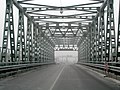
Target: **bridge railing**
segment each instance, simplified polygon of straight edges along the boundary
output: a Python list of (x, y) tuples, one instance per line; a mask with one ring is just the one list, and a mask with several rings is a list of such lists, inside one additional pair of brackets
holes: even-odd
[(106, 67), (106, 63), (104, 62), (99, 63), (101, 62), (97, 63), (78, 63), (80, 64), (88, 66), (94, 68), (99, 69), (105, 71), (107, 70), (108, 74), (110, 72), (115, 74), (116, 75), (120, 75), (120, 61), (119, 63), (117, 62), (108, 62)]
[(7, 49), (7, 52), (6, 61), (4, 62), (1, 61), (2, 47), (0, 47), (0, 78), (9, 76), (17, 73), (20, 72), (31, 69), (34, 67), (38, 67), (39, 66), (53, 64), (53, 62), (46, 63), (44, 62), (40, 62), (40, 60), (38, 61), (30, 61), (32, 62), (28, 61), (24, 61), (23, 63), (22, 59), (21, 61), (22, 57), (20, 54), (20, 60), (18, 61), (12, 62), (11, 59), (10, 55), (11, 57), (10, 49)]

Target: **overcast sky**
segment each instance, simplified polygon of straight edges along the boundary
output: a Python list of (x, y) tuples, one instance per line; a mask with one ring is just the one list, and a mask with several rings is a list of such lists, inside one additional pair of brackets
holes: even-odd
[[(35, 0), (34, 4), (35, 3), (38, 3), (46, 5), (61, 6), (65, 6), (76, 5), (85, 3), (91, 1), (89, 0)], [(5, 6), (6, 2), (5, 1), (7, 0), (0, 0), (0, 48), (2, 45), (3, 32), (4, 26), (4, 22), (5, 10)], [(14, 19), (15, 33), (15, 39), (17, 37), (17, 33), (18, 21), (18, 12), (17, 8), (14, 7)], [(115, 11), (114, 9), (115, 13), (115, 21), (116, 25), (115, 28), (117, 32), (117, 30), (118, 13), (119, 9), (118, 11), (119, 3), (120, 0), (114, 0), (115, 8), (114, 6)], [(26, 21), (28, 19), (25, 19), (25, 23)], [(74, 54), (76, 55), (75, 52)], [(25, 25), (26, 26), (26, 22)], [(26, 27), (25, 28), (26, 31)]]

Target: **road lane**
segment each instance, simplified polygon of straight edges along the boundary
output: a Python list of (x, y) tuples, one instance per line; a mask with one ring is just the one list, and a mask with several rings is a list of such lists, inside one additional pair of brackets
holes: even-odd
[(97, 74), (93, 72), (90, 71), (82, 66), (78, 65), (69, 65), (65, 67), (64, 70), (58, 80), (54, 86), (53, 90), (120, 90), (120, 87), (114, 83), (107, 80), (103, 77), (101, 77)]
[(55, 79), (58, 75), (61, 70), (62, 70), (63, 66), (64, 65), (49, 65), (47, 66), (43, 66), (38, 69), (22, 74), (17, 76), (18, 77), (9, 78), (2, 80), (0, 80), (0, 90), (49, 90), (50, 88), (53, 84), (55, 80)]
[(50, 90), (52, 90), (59, 78), (63, 71), (65, 67), (65, 65), (61, 70), (54, 82), (52, 86), (51, 85)]
[(0, 90), (120, 90), (120, 87), (116, 84), (110, 81), (87, 69), (80, 65), (75, 65), (77, 64), (71, 65), (66, 65), (59, 64), (55, 65), (50, 65), (41, 67), (35, 70), (29, 71), (29, 72), (18, 75), (16, 77), (3, 79), (4, 80), (0, 80)]

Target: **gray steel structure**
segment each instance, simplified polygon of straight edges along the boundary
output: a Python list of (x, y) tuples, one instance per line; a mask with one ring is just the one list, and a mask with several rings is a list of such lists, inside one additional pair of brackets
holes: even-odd
[[(1, 63), (6, 63), (10, 62), (15, 63), (39, 63), (49, 63), (54, 62), (54, 51), (57, 50), (74, 50), (78, 51), (78, 62), (82, 61), (83, 62), (92, 62), (96, 63), (105, 62), (116, 62), (120, 61), (120, 28), (118, 28), (117, 39), (115, 37), (115, 30), (114, 15), (113, 0), (90, 0), (93, 2), (91, 3), (81, 4), (77, 5), (67, 6), (62, 7), (45, 5), (37, 4), (30, 3), (29, 1), (35, 1), (33, 0), (6, 0), (6, 5), (5, 22), (4, 26), (3, 43), (1, 57)], [(18, 32), (17, 39), (17, 47), (15, 48), (14, 26), (13, 14), (13, 5), (15, 5), (19, 10)], [(70, 15), (63, 15), (61, 14), (65, 11), (70, 11), (68, 10), (77, 11), (83, 11), (83, 13)], [(40, 12), (43, 11), (60, 11), (61, 15), (41, 14)], [(52, 21), (49, 19), (77, 19), (78, 21), (61, 22), (57, 21)], [(7, 55), (8, 42), (8, 38), (10, 38), (10, 49), (11, 51), (9, 60), (6, 59)], [(25, 37), (25, 35), (24, 22), (25, 24), (24, 17), (25, 15), (27, 18), (27, 33)], [(104, 17), (105, 9), (107, 6), (107, 24), (105, 28), (105, 22)], [(119, 27), (120, 25), (120, 19), (119, 21)], [(92, 6), (94, 5), (99, 5), (97, 6)], [(23, 6), (28, 5), (25, 7)]]
[[(91, 24), (91, 27), (89, 28), (90, 32), (89, 32), (87, 37), (85, 39), (80, 46), (81, 47), (85, 46), (84, 42), (85, 43), (90, 43), (84, 48), (90, 47), (87, 49), (91, 49), (89, 50), (90, 52), (90, 57), (89, 54), (87, 54), (89, 58), (86, 57), (86, 55), (80, 55), (83, 56), (83, 58), (79, 57), (79, 60), (83, 60), (86, 59), (86, 61), (91, 62), (97, 63), (108, 62), (116, 62), (120, 61), (118, 53), (119, 53), (119, 42), (118, 44), (119, 40), (118, 41), (119, 37), (119, 33), (118, 33), (117, 42), (116, 44), (115, 31), (115, 26), (114, 11), (113, 4), (114, 6), (113, 0), (106, 0), (101, 7), (99, 11), (99, 12), (96, 17)], [(104, 13), (105, 7), (107, 7), (107, 19), (106, 23), (107, 21), (106, 30), (105, 27)], [(80, 51), (83, 50), (79, 48), (79, 52), (86, 52), (84, 51)], [(117, 32), (119, 32), (119, 28), (118, 30)]]

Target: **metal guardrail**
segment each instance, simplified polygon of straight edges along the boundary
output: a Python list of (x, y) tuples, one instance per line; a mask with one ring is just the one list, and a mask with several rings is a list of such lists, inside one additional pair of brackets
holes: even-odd
[(0, 78), (10, 76), (17, 73), (25, 70), (29, 70), (31, 68), (40, 66), (45, 65), (54, 64), (54, 62), (52, 63), (34, 63), (24, 64), (12, 65), (4, 66), (0, 66)]
[[(2, 77), (8, 75), (8, 76), (12, 74), (13, 73), (15, 73), (21, 70), (21, 71), (27, 69), (34, 67), (40, 66), (43, 65), (53, 64), (55, 62), (50, 63), (52, 62), (43, 63), (38, 61), (26, 62), (28, 61), (24, 62), (19, 61), (17, 62), (10, 62), (11, 60), (10, 61), (10, 56), (11, 52), (10, 54), (10, 49), (7, 49), (6, 62), (1, 62), (0, 63), (0, 77)], [(0, 47), (0, 61), (1, 61), (1, 59), (2, 47)]]
[[(113, 63), (112, 62), (108, 63), (108, 67), (107, 65), (108, 72), (114, 73), (116, 75), (120, 75), (120, 65), (119, 67), (120, 62), (119, 64), (117, 63)], [(106, 65), (104, 64), (100, 64), (86, 63), (78, 63), (80, 64), (88, 66), (94, 68), (102, 70), (106, 70)], [(114, 66), (117, 65), (119, 66)]]
[(0, 66), (0, 72), (3, 71), (7, 70), (14, 69), (27, 68), (41, 65), (53, 64), (51, 63), (34, 63), (30, 64), (22, 64), (14, 65), (4, 66)]

